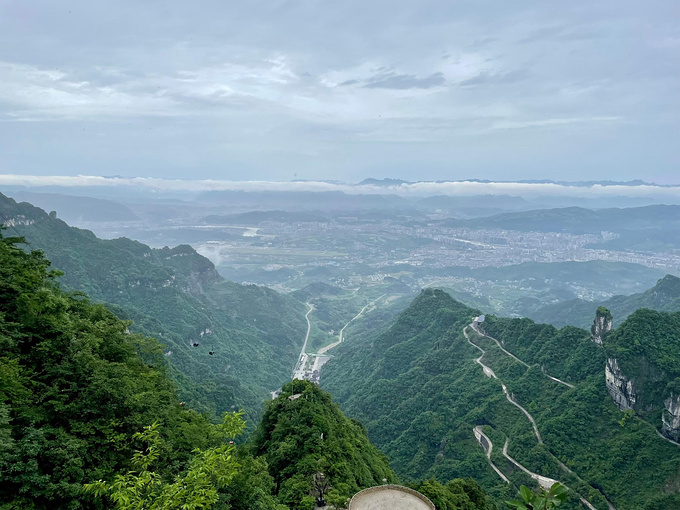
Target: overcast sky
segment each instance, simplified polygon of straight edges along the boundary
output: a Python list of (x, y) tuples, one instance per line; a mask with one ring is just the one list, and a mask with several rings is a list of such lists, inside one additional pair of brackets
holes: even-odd
[(334, 179), (354, 182), (370, 176), (409, 179), (642, 179), (664, 183), (680, 183), (680, 3), (676, 0), (573, 0), (558, 2), (509, 0), (265, 1), (0, 0), (0, 174), (45, 175), (107, 175), (246, 180)]

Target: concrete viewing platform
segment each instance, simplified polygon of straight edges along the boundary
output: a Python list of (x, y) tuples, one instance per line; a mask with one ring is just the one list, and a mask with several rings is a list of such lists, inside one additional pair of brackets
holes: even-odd
[(354, 495), (349, 504), (348, 510), (435, 510), (435, 506), (427, 497), (412, 489), (397, 485), (388, 484), (368, 488), (361, 491)]

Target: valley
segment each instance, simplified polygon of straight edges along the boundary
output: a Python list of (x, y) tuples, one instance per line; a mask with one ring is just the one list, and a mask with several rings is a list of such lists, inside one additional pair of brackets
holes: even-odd
[[(650, 264), (614, 263), (604, 260), (553, 262), (531, 262), (500, 266), (434, 266), (406, 259), (385, 265), (380, 251), (371, 251), (365, 260), (336, 258), (343, 249), (325, 250), (328, 259), (318, 257), (319, 249), (309, 245), (295, 255), (317, 260), (309, 267), (301, 259), (265, 269), (286, 277), (271, 284), (276, 290), (248, 280), (237, 283), (223, 278), (246, 267), (217, 265), (188, 245), (155, 248), (127, 239), (102, 240), (28, 204), (1, 199), (0, 210), (14, 232), (27, 236), (31, 248), (42, 248), (66, 274), (59, 278), (66, 289), (84, 289), (122, 318), (134, 320), (129, 329), (162, 340), (161, 352), (183, 404), (204, 412), (213, 421), (222, 412), (243, 408), (250, 432), (270, 404), (299, 395), (286, 393), (287, 381), (308, 381), (330, 392), (350, 418), (365, 425), (369, 439), (387, 455), (397, 477), (411, 484), (429, 477), (443, 482), (471, 475), (496, 502), (511, 497), (519, 485), (547, 487), (558, 480), (569, 489), (568, 509), (632, 510), (649, 497), (672, 504), (674, 494), (661, 491), (662, 484), (675, 484), (680, 462), (672, 404), (664, 406), (664, 398), (674, 395), (676, 368), (665, 339), (672, 336), (676, 323), (662, 314), (680, 308), (678, 278)], [(638, 354), (625, 332), (651, 321), (669, 323), (657, 333), (643, 333), (653, 340), (644, 359), (669, 380), (667, 391), (647, 381), (631, 360)], [(598, 332), (600, 347), (582, 330), (569, 325), (560, 329), (513, 315), (566, 317), (566, 324), (582, 325), (602, 305), (611, 306), (619, 328)], [(452, 252), (501, 249), (490, 239), (452, 230)], [(248, 226), (238, 242), (273, 243), (278, 235), (268, 222)], [(418, 230), (383, 231), (368, 228), (372, 237), (394, 247)], [(612, 358), (619, 361), (616, 384), (635, 389), (612, 400), (613, 386), (603, 378)], [(291, 244), (280, 250), (265, 244), (256, 249), (283, 262)], [(643, 478), (645, 491), (635, 495), (623, 480)], [(645, 468), (640, 457), (666, 459)], [(635, 310), (646, 306), (660, 311), (648, 317)], [(360, 240), (363, 233), (351, 227), (344, 234)], [(637, 400), (649, 403), (631, 414)], [(471, 260), (455, 256), (457, 261), (472, 265)], [(569, 244), (577, 238), (556, 236)]]

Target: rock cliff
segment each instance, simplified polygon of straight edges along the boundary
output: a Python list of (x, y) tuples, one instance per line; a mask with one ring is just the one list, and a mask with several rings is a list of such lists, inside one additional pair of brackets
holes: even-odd
[(591, 328), (592, 339), (597, 345), (602, 345), (603, 341), (603, 336), (611, 330), (613, 325), (613, 318), (611, 313), (607, 308), (601, 307), (597, 307), (596, 314), (594, 322)]
[(669, 398), (664, 401), (664, 409), (662, 413), (662, 428), (661, 433), (666, 437), (676, 442), (680, 440), (680, 395), (675, 395), (671, 393)]
[(637, 399), (633, 381), (627, 378), (620, 368), (618, 361), (614, 358), (608, 358), (606, 364), (605, 372), (606, 384), (609, 393), (616, 404), (621, 410), (634, 409)]

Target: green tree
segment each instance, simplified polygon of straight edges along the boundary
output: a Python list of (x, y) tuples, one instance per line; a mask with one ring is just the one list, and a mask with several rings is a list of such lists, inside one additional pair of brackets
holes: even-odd
[[(219, 489), (227, 486), (237, 472), (239, 466), (232, 454), (235, 447), (232, 441), (207, 450), (196, 449), (185, 473), (179, 476), (171, 483), (164, 482), (160, 474), (152, 470), (152, 466), (157, 462), (162, 443), (157, 422), (133, 436), (146, 444), (146, 449), (134, 453), (132, 461), (133, 471), (119, 475), (110, 483), (100, 480), (91, 484), (85, 484), (85, 491), (97, 497), (109, 498), (119, 510), (195, 510), (211, 508), (219, 499)], [(242, 413), (226, 413), (219, 429), (225, 439), (232, 439), (241, 433), (246, 424), (241, 417)]]
[(540, 493), (536, 494), (524, 485), (520, 486), (520, 492), (521, 500), (516, 500), (506, 501), (509, 507), (519, 510), (550, 510), (557, 507), (567, 499), (567, 488), (562, 484), (556, 481), (547, 492), (541, 486)]

